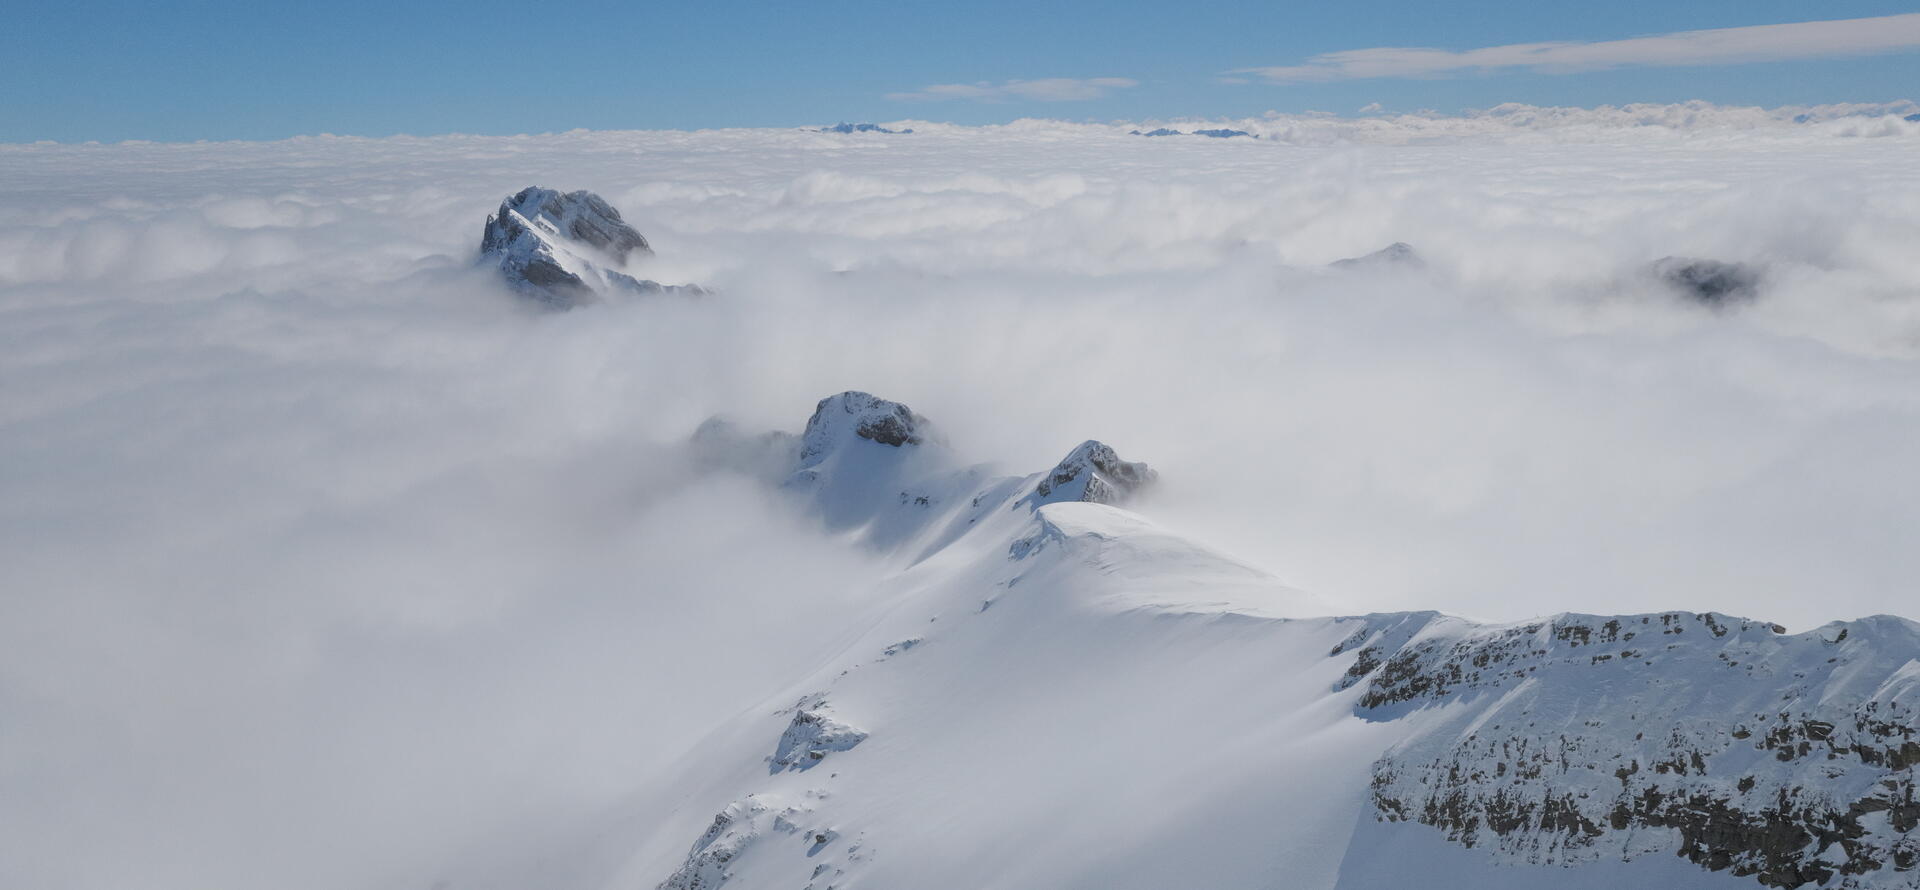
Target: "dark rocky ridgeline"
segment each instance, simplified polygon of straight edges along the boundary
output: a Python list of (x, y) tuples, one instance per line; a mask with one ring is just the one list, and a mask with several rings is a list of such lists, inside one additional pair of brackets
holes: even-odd
[(1373, 767), (1372, 800), (1380, 820), (1433, 826), (1453, 841), (1514, 861), (1555, 864), (1676, 854), (1707, 869), (1751, 877), (1771, 888), (1920, 888), (1920, 805), (1915, 792), (1920, 732), (1920, 625), (1886, 616), (1790, 635), (1776, 626), (1717, 615), (1676, 613), (1609, 618), (1570, 615), (1506, 628), (1480, 628), (1430, 614), (1370, 617), (1334, 654), (1354, 654), (1341, 688), (1362, 687), (1354, 708), (1366, 720), (1391, 720), (1450, 701), (1437, 724), (1385, 754)]
[(1129, 135), (1151, 137), (1193, 135), (1214, 138), (1248, 137), (1256, 139), (1260, 137), (1246, 131), (1222, 128), (1200, 129), (1189, 132), (1181, 131), (1169, 128), (1158, 128), (1150, 131), (1130, 130)]
[(833, 126), (818, 128), (815, 132), (844, 134), (863, 133), (870, 132), (884, 134), (910, 134), (914, 131), (910, 128), (895, 130), (870, 123), (863, 123), (855, 124), (843, 122)]
[(507, 282), (520, 294), (552, 308), (568, 308), (617, 294), (644, 295), (671, 293), (698, 295), (707, 292), (697, 285), (672, 286), (632, 277), (618, 270), (632, 259), (653, 255), (645, 238), (622, 219), (618, 211), (598, 196), (585, 190), (567, 193), (531, 186), (506, 199), (485, 223), (480, 251), (481, 262), (496, 265)]
[(1648, 268), (1650, 275), (1688, 299), (1715, 308), (1750, 300), (1757, 296), (1762, 276), (1757, 268), (1748, 264), (1684, 257), (1666, 257), (1652, 263)]
[(1384, 268), (1415, 269), (1424, 268), (1425, 262), (1410, 244), (1403, 242), (1395, 242), (1382, 249), (1363, 256), (1341, 259), (1329, 264), (1331, 268), (1352, 269), (1379, 269)]

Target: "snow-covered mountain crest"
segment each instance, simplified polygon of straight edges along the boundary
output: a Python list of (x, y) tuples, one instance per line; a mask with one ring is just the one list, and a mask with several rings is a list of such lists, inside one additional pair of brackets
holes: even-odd
[(676, 292), (697, 295), (705, 291), (697, 286), (668, 286), (634, 277), (621, 271), (631, 259), (653, 255), (645, 238), (622, 219), (619, 211), (595, 194), (583, 190), (567, 193), (531, 186), (504, 200), (496, 213), (487, 218), (481, 245), (481, 261), (497, 265), (508, 282), (519, 292), (548, 306), (566, 308), (618, 294), (643, 295)]
[(861, 392), (823, 399), (803, 434), (748, 437), (709, 423), (700, 447), (750, 455), (745, 465), (863, 545), (900, 558), (875, 611), (853, 628), (841, 652), (722, 729), (678, 767), (672, 812), (630, 867), (632, 887), (1103, 887), (1495, 888), (1913, 888), (1920, 885), (1920, 624), (1882, 615), (1791, 635), (1778, 625), (1717, 614), (1571, 615), (1491, 625), (1429, 612), (1323, 617), (1340, 610), (1092, 494), (1122, 499), (1155, 474), (1089, 441), (1046, 472), (1008, 477), (959, 461), (912, 409)]
[(807, 499), (813, 512), (834, 530), (852, 533), (873, 548), (918, 559), (936, 552), (982, 523), (992, 524), (1004, 513), (1027, 517), (1045, 504), (1065, 502), (1125, 503), (1158, 477), (1145, 463), (1124, 461), (1112, 447), (1091, 439), (1071, 449), (1051, 470), (1020, 476), (1002, 475), (986, 464), (967, 464), (954, 454), (933, 422), (901, 403), (855, 390), (821, 399), (798, 437), (786, 433), (744, 434), (723, 417), (709, 420), (694, 434), (694, 445), (705, 461), (755, 474)]

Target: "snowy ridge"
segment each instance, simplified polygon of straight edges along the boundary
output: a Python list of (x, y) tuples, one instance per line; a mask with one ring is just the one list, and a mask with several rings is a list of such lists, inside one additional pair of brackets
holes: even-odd
[[(738, 743), (691, 755), (681, 825), (708, 827), (684, 857), (634, 865), (634, 881), (664, 887), (903, 886), (936, 871), (947, 886), (1252, 886), (1281, 868), (1297, 887), (1535, 887), (1549, 880), (1574, 886), (1898, 888), (1920, 880), (1914, 772), (1920, 756), (1920, 624), (1884, 615), (1787, 635), (1780, 626), (1716, 614), (1572, 615), (1494, 626), (1429, 612), (1322, 618), (1335, 608), (1114, 506), (1155, 474), (1089, 441), (1048, 472), (1009, 477), (961, 464), (915, 411), (857, 391), (822, 399), (802, 436), (746, 437), (719, 421), (702, 426), (701, 446), (755, 456), (743, 468), (780, 485), (862, 545), (902, 558), (889, 606), (831, 662), (793, 684), (788, 708), (767, 706), (715, 735)], [(1094, 859), (1046, 853), (1076, 837), (1110, 852)], [(1152, 699), (1154, 723), (1141, 725), (1128, 701)], [(768, 447), (786, 463), (769, 474)]]
[(1125, 503), (1152, 484), (1158, 475), (1144, 463), (1124, 461), (1111, 447), (1091, 439), (1075, 447), (1050, 470), (1023, 476), (998, 475), (987, 465), (961, 463), (932, 422), (903, 404), (851, 390), (821, 400), (799, 436), (781, 432), (748, 435), (724, 418), (709, 419), (694, 433), (694, 444), (704, 461), (772, 481), (809, 501), (810, 509), (833, 530), (852, 534), (874, 549), (919, 559), (937, 552), (976, 526), (1005, 514), (1027, 516), (1044, 505), (1064, 502)]

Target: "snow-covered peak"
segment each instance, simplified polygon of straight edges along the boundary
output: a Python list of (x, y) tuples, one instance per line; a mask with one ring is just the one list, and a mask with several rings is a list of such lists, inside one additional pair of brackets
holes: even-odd
[(568, 308), (617, 294), (643, 295), (676, 292), (698, 295), (705, 291), (697, 286), (668, 286), (634, 277), (620, 270), (630, 261), (653, 254), (644, 236), (623, 220), (618, 210), (596, 195), (585, 190), (566, 193), (531, 186), (504, 200), (495, 214), (489, 216), (482, 235), (481, 262), (497, 264), (507, 281), (519, 292), (548, 306)]
[(623, 220), (618, 210), (593, 193), (583, 190), (563, 194), (555, 190), (530, 186), (503, 202), (497, 219), (516, 220), (550, 236), (564, 237), (575, 245), (595, 249), (614, 261), (623, 263), (636, 251), (643, 255), (653, 253), (645, 238)]
[(1112, 447), (1094, 440), (1083, 441), (1048, 471), (1005, 476), (986, 464), (966, 464), (947, 447), (935, 424), (903, 404), (860, 391), (845, 391), (820, 400), (799, 437), (783, 433), (749, 436), (719, 417), (704, 423), (691, 440), (701, 462), (767, 480), (778, 480), (783, 488), (806, 499), (810, 511), (833, 530), (851, 532), (871, 547), (916, 561), (981, 528), (1007, 522), (1025, 524), (1044, 505), (1069, 502), (1121, 505), (1158, 477), (1146, 464), (1123, 460)]
[(828, 454), (857, 439), (895, 447), (921, 444), (931, 435), (929, 421), (904, 405), (859, 391), (847, 391), (822, 399), (807, 423), (802, 437), (801, 466), (805, 467), (817, 464)]
[(1115, 505), (1124, 503), (1140, 490), (1157, 480), (1157, 473), (1144, 463), (1123, 461), (1113, 448), (1099, 441), (1088, 440), (1075, 448), (1041, 479), (1034, 490), (1036, 504), (1076, 501)]

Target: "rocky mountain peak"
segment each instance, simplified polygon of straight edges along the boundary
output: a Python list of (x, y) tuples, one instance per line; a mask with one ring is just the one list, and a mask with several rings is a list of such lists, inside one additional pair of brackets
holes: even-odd
[(481, 243), (481, 263), (496, 264), (510, 285), (527, 297), (554, 308), (568, 308), (616, 294), (705, 293), (699, 286), (669, 286), (633, 277), (619, 270), (629, 261), (653, 255), (645, 237), (622, 219), (620, 212), (594, 193), (582, 190), (567, 193), (531, 186), (505, 199), (495, 214), (488, 216)]
[(926, 418), (915, 413), (905, 405), (858, 391), (847, 391), (822, 399), (807, 423), (802, 436), (801, 460), (803, 464), (816, 460), (851, 438), (862, 439), (893, 447), (922, 444), (930, 435), (930, 425)]
[(515, 227), (531, 226), (546, 232), (566, 237), (577, 244), (597, 249), (616, 262), (625, 262), (631, 253), (652, 254), (651, 249), (643, 236), (623, 220), (618, 210), (594, 193), (583, 190), (566, 193), (539, 187), (529, 187), (505, 200), (497, 214), (491, 217), (483, 242), (483, 251), (493, 239), (497, 227), (503, 234)]
[(1144, 463), (1123, 461), (1110, 446), (1095, 440), (1088, 440), (1075, 448), (1041, 479), (1034, 492), (1039, 502), (1079, 501), (1115, 505), (1123, 503), (1140, 490), (1157, 479), (1157, 473)]

